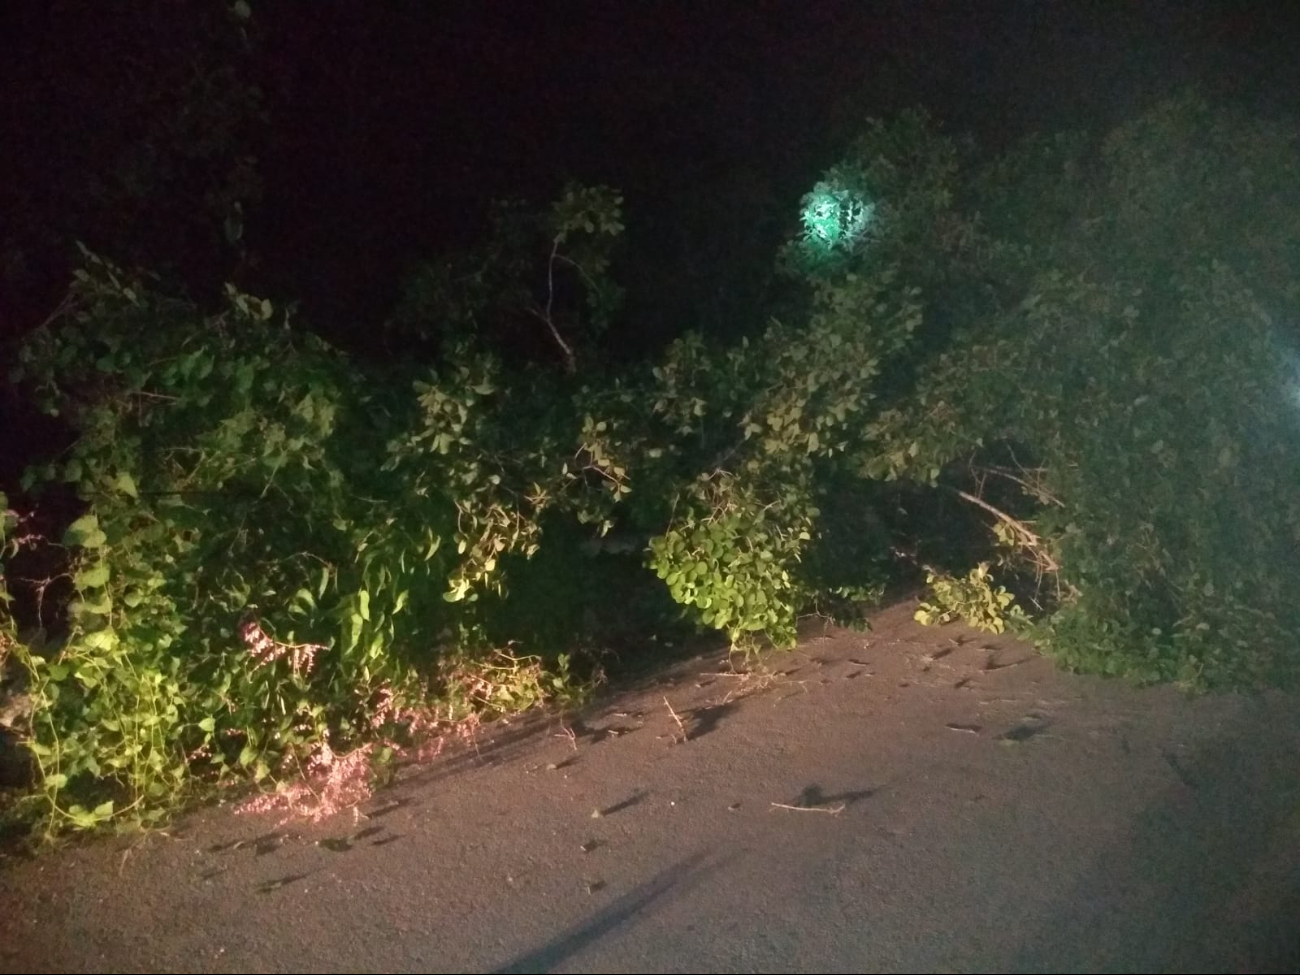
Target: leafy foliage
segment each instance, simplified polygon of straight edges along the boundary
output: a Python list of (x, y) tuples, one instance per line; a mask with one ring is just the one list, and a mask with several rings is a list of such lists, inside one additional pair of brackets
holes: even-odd
[(4, 558), (13, 554), (17, 546), (12, 537), (17, 524), (17, 514), (8, 506), (8, 500), (4, 492), (0, 492), (0, 679), (4, 676), (5, 671), (11, 649), (16, 639), (16, 627), (11, 612), (13, 598), (6, 587), (4, 572)]
[(926, 625), (940, 625), (961, 619), (974, 628), (993, 633), (1002, 633), (1007, 627), (1008, 619), (1021, 620), (1023, 616), (1014, 605), (1014, 595), (1002, 586), (995, 587), (988, 563), (979, 563), (964, 579), (937, 572), (927, 572), (927, 584), (931, 589), (933, 602), (922, 602), (915, 614), (917, 620)]
[(614, 248), (623, 230), (621, 193), (609, 187), (571, 184), (548, 210), (534, 212), (517, 202), (496, 201), (492, 207), (487, 242), (441, 260), (425, 262), (405, 282), (402, 297), (388, 325), (390, 343), (411, 343), (446, 351), (476, 340), (498, 350), (509, 347), (527, 335), (523, 348), (538, 350), (538, 338), (558, 349), (569, 372), (576, 371), (578, 355), (593, 351), (619, 307), (623, 293), (609, 274)]
[[(473, 619), (451, 608), (474, 588), (494, 585), (499, 554), (533, 545), (537, 527), (520, 506), (540, 510), (546, 491), (515, 458), (485, 466), (506, 418), (485, 416), (492, 370), (471, 356), (419, 388), (415, 404), (404, 404), (319, 340), (294, 330), (269, 302), (231, 291), (228, 309), (207, 318), (89, 255), (62, 322), (37, 333), (22, 351), (20, 370), (48, 410), (62, 415), (79, 435), (68, 457), (32, 473), (33, 484), (71, 482), (87, 508), (64, 534), (74, 592), (66, 640), (53, 657), (18, 646), (31, 677), (36, 713), (29, 746), (38, 761), (54, 825), (85, 827), (113, 816), (153, 822), (196, 784), (247, 776), (258, 782), (289, 774), (324, 744), (341, 749), (377, 731), (376, 722), (424, 699), (426, 686), (461, 687), (476, 664)], [(557, 470), (536, 472), (556, 490), (577, 478)], [(531, 701), (551, 692), (551, 683), (533, 675)], [(509, 493), (522, 483), (536, 489), (526, 498)], [(414, 426), (414, 435), (395, 436), (399, 421)], [(429, 654), (450, 636), (453, 653)], [(507, 703), (511, 696), (497, 693), (482, 705)]]
[[(925, 371), (912, 400), (883, 415), (872, 430), (877, 449), (863, 456), (869, 476), (943, 477), (995, 512), (1000, 532), (1020, 551), (1019, 568), (1032, 579), (1041, 610), (1033, 636), (1067, 665), (1148, 680), (1177, 679), (1193, 686), (1292, 680), (1297, 662), (1289, 644), (1298, 620), (1283, 581), (1293, 576), (1300, 528), (1294, 485), (1300, 472), (1295, 413), (1287, 398), (1289, 335), (1279, 324), (1294, 319), (1296, 288), (1276, 259), (1295, 247), (1294, 134), (1186, 99), (1166, 104), (1108, 137), (1094, 168), (1060, 141), (1053, 152), (1026, 151), (1019, 170), (997, 169), (986, 178), (990, 204), (1021, 214), (1041, 207), (1040, 218), (1019, 227), (998, 223), (1002, 236), (978, 244), (985, 276), (997, 279), (1006, 301), (971, 323)], [(1032, 514), (1020, 519), (987, 501), (991, 481)]]
[(819, 246), (829, 251), (837, 249), (850, 250), (864, 241), (874, 206), (854, 196), (850, 191), (821, 182), (803, 200), (804, 245), (809, 248)]
[[(737, 650), (793, 643), (800, 614), (829, 611), (848, 618), (901, 574), (926, 566), (930, 591), (917, 617), (937, 624), (959, 617), (994, 633), (1012, 625), (1072, 668), (1201, 686), (1293, 681), (1300, 616), (1287, 590), (1300, 551), (1295, 336), (1297, 206), (1291, 133), (1187, 100), (1162, 106), (1109, 136), (1096, 153), (1082, 136), (1033, 141), (985, 168), (919, 113), (871, 125), (816, 190), (837, 200), (836, 222), (872, 212), (851, 246), (811, 249), (805, 233), (779, 256), (788, 291), (781, 316), (730, 346), (688, 332), (653, 362), (616, 374), (604, 361), (601, 334), (620, 302), (611, 259), (622, 229), (621, 195), (609, 188), (573, 186), (549, 209), (498, 206), (489, 243), (416, 270), (388, 327), (410, 360), (378, 372), (295, 327), (292, 311), (229, 288), (224, 307), (206, 313), (88, 253), (67, 305), (20, 350), (19, 378), (76, 435), (69, 451), (28, 475), (31, 489), (70, 485), (84, 507), (60, 540), (72, 595), (57, 640), (18, 642), (8, 615), (0, 615), (0, 642), (27, 671), (35, 707), (29, 736), (52, 829), (159, 820), (199, 787), (245, 780), (269, 786), (326, 755), (437, 724), (579, 698), (600, 664), (577, 652), (610, 634), (610, 606), (662, 629), (685, 622), (721, 632)], [(987, 521), (987, 543), (959, 566), (953, 524), (921, 525), (916, 514), (944, 508), (901, 499), (939, 498)], [(950, 556), (931, 567), (907, 545), (937, 538)]]
[(961, 187), (959, 181), (971, 149), (964, 143), (944, 136), (926, 113), (915, 109), (889, 121), (869, 120), (842, 159), (829, 169), (803, 201), (804, 233), (790, 242), (781, 256), (783, 266), (801, 276), (824, 277), (846, 269), (862, 269), (895, 262), (907, 255), (909, 272), (917, 281), (935, 270), (916, 258), (950, 246), (964, 232), (954, 204)]
[(652, 565), (678, 601), (692, 608), (703, 622), (726, 632), (734, 644), (759, 631), (781, 645), (793, 642), (796, 615), (813, 601), (818, 590), (798, 566), (818, 531), (817, 483), (846, 454), (873, 406), (873, 385), (890, 358), (906, 345), (920, 318), (914, 290), (895, 288), (895, 269), (885, 268), (864, 279), (850, 273), (839, 287), (816, 292), (810, 323), (798, 330), (774, 323), (757, 342), (746, 342), (713, 360), (697, 342), (681, 343), (655, 373), (660, 385), (651, 401), (680, 437), (698, 438), (708, 449), (699, 453), (692, 479), (675, 495), (673, 515), (666, 532), (652, 544)]

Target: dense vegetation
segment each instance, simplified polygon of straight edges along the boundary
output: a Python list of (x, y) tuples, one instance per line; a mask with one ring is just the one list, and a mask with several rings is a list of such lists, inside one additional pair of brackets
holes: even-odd
[[(1016, 629), (1070, 668), (1203, 688), (1288, 684), (1297, 678), (1300, 611), (1288, 588), (1300, 568), (1300, 376), (1296, 360), (1300, 209), (1294, 131), (1185, 98), (1160, 105), (1100, 140), (1074, 135), (1032, 140), (990, 163), (916, 113), (870, 125), (808, 195), (804, 228), (774, 260), (782, 275), (766, 321), (726, 345), (689, 330), (653, 361), (616, 369), (607, 334), (621, 312), (616, 260), (625, 200), (606, 186), (573, 186), (544, 210), (500, 205), (486, 243), (417, 268), (381, 334), (390, 356), (347, 356), (279, 306), (230, 287), (220, 308), (204, 307), (88, 251), (65, 302), (17, 351), (16, 382), (70, 433), (68, 449), (28, 472), (22, 504), (0, 524), (6, 556), (53, 568), (0, 596), (0, 652), (31, 707), (17, 722), (38, 773), (31, 802), (53, 829), (155, 821), (212, 785), (250, 780), (268, 787), (358, 748), (400, 745), (473, 716), (577, 699), (599, 677), (603, 650), (631, 633), (637, 651), (684, 626), (718, 631), (737, 651), (792, 644), (801, 614), (852, 618), (895, 581), (930, 583), (918, 617)], [(30, 511), (70, 490), (78, 508), (60, 538), (37, 531)]]

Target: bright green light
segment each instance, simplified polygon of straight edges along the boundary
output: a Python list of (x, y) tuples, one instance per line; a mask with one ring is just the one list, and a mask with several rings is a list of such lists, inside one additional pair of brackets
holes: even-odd
[(814, 191), (805, 197), (802, 218), (806, 242), (827, 251), (838, 249), (852, 250), (865, 236), (874, 212), (874, 205), (847, 190), (834, 188), (826, 184), (818, 184)]

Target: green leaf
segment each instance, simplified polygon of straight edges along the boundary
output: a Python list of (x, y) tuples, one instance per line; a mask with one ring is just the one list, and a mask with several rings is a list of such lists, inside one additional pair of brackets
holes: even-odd
[(74, 583), (78, 589), (84, 590), (101, 588), (108, 582), (110, 575), (108, 567), (101, 564), (80, 572), (75, 576)]
[(136, 484), (131, 474), (127, 472), (120, 472), (115, 479), (114, 483), (118, 490), (137, 500), (139, 496)]
[(98, 518), (93, 512), (79, 518), (70, 525), (64, 533), (63, 544), (72, 547), (94, 547), (87, 544), (87, 540), (98, 537), (102, 539), (103, 535), (99, 528)]
[(199, 729), (208, 733), (212, 733), (215, 729), (215, 718), (212, 716), (208, 716), (199, 721), (198, 724)]
[(118, 645), (118, 636), (113, 630), (107, 628), (85, 634), (82, 641), (85, 646), (91, 649), (110, 651)]

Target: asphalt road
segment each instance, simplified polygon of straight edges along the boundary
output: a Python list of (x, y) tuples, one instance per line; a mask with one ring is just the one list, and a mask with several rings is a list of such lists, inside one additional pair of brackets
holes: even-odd
[(6, 971), (773, 971), (1296, 972), (1300, 956), (1300, 700), (1282, 695), (1185, 698), (1171, 689), (1143, 690), (1061, 674), (1023, 648), (966, 631), (921, 629), (897, 606), (871, 632), (818, 635), (774, 664), (785, 672), (764, 681), (720, 675), (716, 658), (698, 659), (602, 701), (566, 732), (555, 719), (533, 720), (480, 735), (479, 745), (406, 772), (398, 783), (358, 808), (316, 826), (210, 809), (165, 834), (98, 842), (0, 866), (0, 968)]

